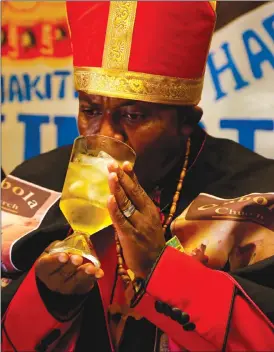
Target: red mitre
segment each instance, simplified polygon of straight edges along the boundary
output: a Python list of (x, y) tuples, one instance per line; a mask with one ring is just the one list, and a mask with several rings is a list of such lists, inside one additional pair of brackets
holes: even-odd
[(90, 94), (174, 105), (196, 105), (200, 101), (203, 83), (206, 61), (215, 23), (215, 2), (182, 1), (67, 1), (67, 7), (68, 17), (71, 33), (75, 74), (76, 89)]

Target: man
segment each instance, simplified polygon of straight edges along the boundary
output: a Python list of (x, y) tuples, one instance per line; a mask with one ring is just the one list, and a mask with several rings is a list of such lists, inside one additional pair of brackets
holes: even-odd
[[(91, 237), (96, 254), (101, 262), (101, 269), (83, 261), (83, 257), (64, 253), (50, 255), (45, 248), (54, 240), (63, 239), (67, 233), (68, 227), (57, 206), (52, 206), (39, 229), (17, 244), (13, 261), (18, 268), (25, 268), (44, 250), (20, 284), (14, 282), (4, 289), (7, 296), (14, 295), (3, 318), (3, 350), (28, 351), (112, 351), (186, 351), (272, 351), (274, 347), (273, 332), (273, 280), (270, 274), (274, 264), (273, 233), (274, 196), (272, 190), (274, 175), (274, 163), (247, 150), (233, 142), (209, 137), (197, 125), (203, 112), (197, 107), (200, 98), (206, 59), (215, 22), (215, 4), (206, 2), (67, 2), (73, 49), (76, 86), (79, 92), (79, 110), (78, 123), (80, 134), (101, 134), (124, 141), (136, 151), (137, 159), (134, 172), (126, 162), (121, 168), (113, 162), (109, 166), (109, 183), (111, 194), (108, 204), (108, 209), (117, 233), (116, 243), (113, 226)], [(71, 148), (64, 147), (24, 163), (12, 172), (15, 177), (61, 193)], [(170, 238), (177, 235), (186, 253), (169, 245), (177, 241), (175, 237), (165, 245)], [(131, 284), (125, 284), (126, 269), (130, 269), (136, 280)]]

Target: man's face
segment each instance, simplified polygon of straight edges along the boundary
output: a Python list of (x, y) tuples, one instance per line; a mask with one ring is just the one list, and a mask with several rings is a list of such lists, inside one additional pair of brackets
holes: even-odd
[(182, 142), (182, 138), (179, 133), (177, 112), (175, 108), (158, 104), (150, 103), (91, 95), (79, 91), (79, 107), (78, 124), (80, 135), (99, 134), (115, 138), (124, 142), (134, 149), (137, 156), (135, 171), (140, 182), (143, 187), (148, 190), (157, 185), (157, 182), (164, 177), (181, 155), (183, 151)]

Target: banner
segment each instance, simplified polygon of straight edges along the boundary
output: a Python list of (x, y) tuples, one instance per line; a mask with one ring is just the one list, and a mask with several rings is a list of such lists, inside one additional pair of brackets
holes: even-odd
[[(2, 5), (2, 73), (1, 77), (2, 129), (2, 159), (4, 171), (7, 173), (24, 160), (62, 145), (70, 144), (78, 133), (76, 122), (78, 103), (73, 81), (71, 49), (64, 2), (31, 1), (27, 2), (4, 1)], [(274, 91), (273, 87), (274, 77), (274, 3), (267, 3), (231, 21), (214, 34), (207, 64), (205, 82), (201, 105), (204, 111), (202, 123), (207, 132), (215, 136), (232, 139), (267, 157), (274, 158)]]
[(18, 2), (11, 1), (2, 3), (2, 73), (1, 77), (2, 129), (2, 159), (4, 171), (8, 173), (18, 164), (27, 159), (65, 144), (70, 144), (78, 133), (75, 118), (77, 114), (77, 95), (74, 89), (72, 70), (72, 56), (66, 14), (65, 2), (32, 1), (28, 2), (22, 1)]
[(217, 31), (213, 37), (208, 59), (201, 106), (204, 110), (203, 122), (207, 131), (214, 136), (231, 139), (258, 153), (270, 158), (274, 158), (274, 26), (274, 3), (268, 3), (253, 10), (243, 15)]

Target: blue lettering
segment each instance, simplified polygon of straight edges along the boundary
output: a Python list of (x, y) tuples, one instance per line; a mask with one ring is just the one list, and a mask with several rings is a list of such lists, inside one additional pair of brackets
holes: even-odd
[(265, 29), (268, 33), (274, 42), (274, 15), (273, 15), (269, 17), (262, 22), (264, 23), (262, 23), (265, 28)]
[(57, 146), (59, 147), (65, 145), (72, 144), (75, 138), (79, 135), (77, 127), (76, 118), (72, 116), (57, 116), (54, 118), (54, 122), (57, 127)]
[(45, 77), (45, 96), (47, 99), (51, 99), (52, 97), (52, 89), (51, 78), (51, 74), (46, 74)]
[(18, 117), (18, 121), (23, 122), (25, 125), (25, 146), (24, 159), (28, 159), (32, 157), (36, 156), (40, 154), (40, 128), (41, 124), (48, 124), (49, 122), (49, 116), (47, 115), (23, 114), (19, 114)]
[(74, 98), (77, 99), (78, 97), (79, 96), (77, 91), (75, 89), (74, 92)]
[(5, 94), (4, 81), (5, 79), (3, 75), (1, 75), (1, 103), (2, 105), (5, 101)]
[(1, 114), (1, 122), (4, 122), (5, 120), (5, 115)]
[(208, 57), (208, 61), (207, 61), (210, 71), (215, 88), (216, 94), (215, 100), (218, 100), (228, 95), (222, 88), (219, 76), (226, 71), (230, 70), (234, 78), (236, 84), (234, 88), (235, 90), (239, 90), (249, 85), (249, 83), (244, 80), (237, 67), (230, 52), (229, 43), (225, 42), (221, 47), (222, 48), (227, 60), (223, 65), (218, 68), (214, 61), (214, 57), (215, 53), (211, 52)]
[[(272, 66), (274, 69), (274, 56), (260, 37), (256, 32), (250, 29), (243, 33), (243, 39), (246, 50), (248, 56), (251, 69), (255, 78), (258, 79), (262, 77), (263, 75), (262, 71), (261, 66), (264, 61), (268, 61)], [(252, 52), (251, 46), (253, 41), (253, 48), (255, 43), (256, 45), (260, 47), (260, 48), (258, 52), (256, 53)]]
[(11, 75), (9, 83), (9, 99), (12, 103), (17, 96), (18, 101), (21, 102), (23, 101), (23, 95), (18, 78), (16, 75)]
[(33, 95), (34, 94), (41, 100), (45, 99), (41, 92), (37, 89), (37, 85), (40, 81), (41, 77), (42, 76), (38, 75), (32, 81), (29, 74), (25, 74), (24, 73), (23, 78), (25, 84), (26, 94), (26, 99), (27, 101), (31, 101), (33, 98), (32, 94)]
[(65, 95), (65, 88), (66, 78), (71, 75), (71, 72), (69, 71), (55, 71), (54, 74), (56, 76), (60, 76), (61, 78), (60, 86), (59, 91), (59, 96), (57, 96), (61, 99), (64, 99)]
[(272, 131), (274, 130), (274, 120), (269, 119), (261, 120), (263, 119), (258, 120), (242, 119), (220, 119), (220, 127), (223, 129), (234, 129), (238, 131), (238, 139), (239, 143), (253, 151), (255, 150), (254, 141), (255, 133), (257, 130)]

